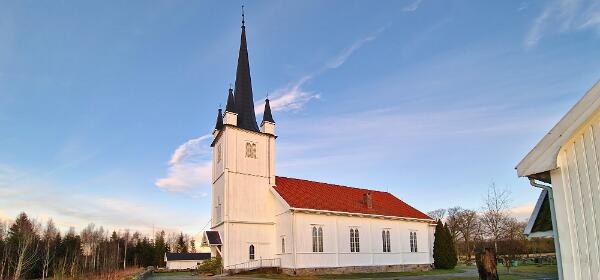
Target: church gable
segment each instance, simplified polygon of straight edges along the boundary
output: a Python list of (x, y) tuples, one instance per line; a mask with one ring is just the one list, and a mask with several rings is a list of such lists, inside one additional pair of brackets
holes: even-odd
[(433, 220), (429, 216), (409, 205), (388, 192), (384, 192), (350, 187), (285, 177), (277, 176), (275, 180), (276, 184), (273, 188), (286, 203), (292, 208), (319, 210), (361, 214), (418, 219)]

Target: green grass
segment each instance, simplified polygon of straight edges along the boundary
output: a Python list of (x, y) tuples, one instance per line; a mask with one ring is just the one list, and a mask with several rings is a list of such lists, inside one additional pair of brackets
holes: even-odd
[(392, 272), (370, 273), (361, 273), (341, 274), (321, 275), (317, 276), (322, 279), (347, 279), (370, 278), (385, 278), (405, 276), (433, 275), (460, 273), (461, 273), (465, 270), (454, 268), (456, 269), (436, 269), (428, 271), (416, 272)]
[(435, 270), (419, 272), (391, 272), (369, 273), (361, 273), (339, 274), (322, 275), (312, 276), (291, 276), (283, 274), (267, 273), (253, 273), (238, 275), (242, 277), (261, 278), (271, 279), (290, 280), (307, 280), (330, 279), (349, 279), (372, 278), (387, 278), (405, 276), (434, 275), (458, 273), (465, 272), (461, 269), (437, 269)]
[[(310, 280), (343, 279), (376, 278), (391, 278), (407, 276), (434, 275), (452, 274), (457, 273), (462, 273), (467, 269), (476, 269), (475, 266), (458, 265), (455, 269), (438, 269), (429, 271), (417, 272), (393, 272), (371, 273), (361, 273), (339, 274), (326, 275), (306, 276), (291, 276), (283, 274), (269, 273), (252, 273), (237, 276), (246, 277), (271, 279), (286, 280)], [(557, 269), (556, 265), (523, 265), (521, 266), (510, 268), (510, 275), (507, 271), (505, 267), (501, 266), (497, 267), (501, 280), (525, 280), (541, 276), (557, 276)], [(435, 280), (477, 280), (479, 277), (452, 277), (436, 277)]]
[[(524, 265), (522, 266), (512, 267), (510, 270), (511, 273), (521, 273), (534, 274), (538, 274), (557, 275), (558, 273), (557, 269), (557, 265)], [(504, 273), (507, 271), (505, 267), (499, 267), (498, 269), (499, 273)]]

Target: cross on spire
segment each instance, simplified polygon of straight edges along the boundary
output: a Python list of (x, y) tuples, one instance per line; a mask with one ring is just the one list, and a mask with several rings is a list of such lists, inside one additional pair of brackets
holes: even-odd
[(245, 16), (244, 9), (244, 5), (241, 6), (242, 10), (242, 27), (245, 27)]

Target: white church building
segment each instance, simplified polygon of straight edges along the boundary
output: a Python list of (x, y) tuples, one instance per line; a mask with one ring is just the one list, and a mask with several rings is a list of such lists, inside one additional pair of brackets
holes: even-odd
[(275, 125), (268, 98), (265, 103), (263, 119), (259, 128), (256, 121), (246, 41), (245, 27), (242, 20), (241, 41), (235, 83), (235, 91), (230, 88), (225, 112), (219, 109), (216, 126), (214, 130), (212, 172), (212, 213), (211, 230), (204, 233), (203, 243), (209, 245), (213, 256), (221, 256), (225, 270), (236, 270), (256, 266), (278, 266), (286, 274), (318, 274), (329, 273), (427, 270), (431, 268), (433, 261), (434, 220), (387, 192), (316, 182), (307, 180), (276, 176), (276, 142)]

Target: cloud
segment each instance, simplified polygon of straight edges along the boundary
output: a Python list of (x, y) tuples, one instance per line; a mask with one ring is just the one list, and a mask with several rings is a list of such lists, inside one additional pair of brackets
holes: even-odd
[(547, 4), (542, 10), (540, 14), (536, 16), (526, 34), (524, 41), (524, 48), (529, 49), (535, 47), (544, 36), (547, 31), (555, 31), (564, 32), (581, 31), (591, 29), (600, 30), (600, 3), (596, 1), (560, 0), (555, 0)]
[(422, 0), (415, 0), (410, 4), (406, 6), (402, 9), (402, 11), (407, 12), (412, 12), (416, 11), (419, 7), (420, 3), (421, 5)]
[(162, 178), (156, 180), (155, 185), (161, 189), (170, 192), (174, 192), (191, 194), (197, 196), (206, 196), (207, 190), (211, 183), (210, 181), (212, 169), (210, 160), (211, 152), (208, 141), (212, 139), (212, 135), (205, 135), (190, 140), (179, 146), (173, 153), (169, 162), (169, 166), (166, 177)]
[(518, 206), (512, 208), (508, 211), (512, 217), (516, 218), (519, 221), (527, 221), (530, 217), (532, 213), (535, 206), (535, 204), (533, 203), (529, 203)]
[[(358, 40), (347, 48), (343, 50), (327, 62), (324, 66), (313, 72), (302, 77), (298, 80), (274, 91), (270, 100), (271, 109), (274, 111), (281, 111), (298, 110), (304, 107), (305, 104), (314, 99), (319, 99), (320, 95), (316, 92), (304, 90), (303, 87), (309, 81), (329, 70), (336, 69), (340, 67), (349, 59), (352, 54), (361, 48), (367, 43), (376, 39), (387, 27), (382, 27), (373, 33), (365, 37)], [(264, 105), (264, 101), (258, 103), (255, 107), (255, 113), (259, 115), (263, 113)]]

